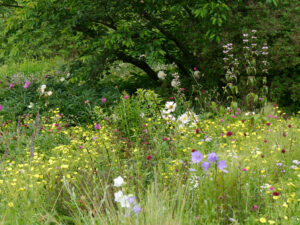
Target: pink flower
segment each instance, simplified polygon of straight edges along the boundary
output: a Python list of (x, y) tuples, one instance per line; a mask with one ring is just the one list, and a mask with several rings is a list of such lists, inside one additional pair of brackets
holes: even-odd
[(242, 171), (247, 171), (247, 169), (245, 168), (243, 168)]
[(274, 115), (273, 118), (276, 119), (279, 117), (276, 115)]
[(258, 209), (258, 207), (255, 203), (252, 208), (253, 211), (254, 209), (254, 211)]
[(236, 118), (236, 116), (234, 115), (232, 115), (232, 118)]
[(94, 128), (98, 130), (100, 129), (100, 124), (95, 124)]
[(148, 161), (152, 159), (153, 157), (150, 155), (148, 155), (147, 158)]
[(262, 98), (260, 96), (259, 101), (262, 101)]
[(237, 111), (240, 112), (242, 110), (239, 108), (237, 108)]
[(174, 100), (174, 97), (172, 96), (171, 95), (170, 100)]
[(80, 145), (79, 148), (80, 149), (84, 148)]
[(269, 126), (272, 124), (269, 122), (267, 122), (266, 125)]
[(126, 100), (130, 97), (127, 95), (123, 98)]
[(31, 84), (32, 83), (28, 81), (26, 82), (25, 83), (23, 87), (26, 89), (29, 88), (29, 87)]
[(268, 115), (269, 119), (270, 118), (274, 117), (272, 115)]
[(185, 91), (185, 88), (181, 88), (182, 91)]
[(9, 89), (11, 89), (15, 86), (14, 85), (12, 82), (9, 86)]
[(101, 102), (102, 100), (102, 103), (104, 103), (106, 102), (106, 98), (102, 98)]
[(4, 106), (0, 105), (0, 111), (4, 108), (2, 107)]
[(273, 191), (275, 189), (272, 185), (270, 188), (269, 186), (269, 190)]
[(162, 139), (165, 141), (167, 141), (169, 139), (165, 137), (165, 138)]
[(223, 122), (225, 121), (222, 119), (220, 119), (221, 124)]
[(195, 67), (192, 69), (195, 71), (198, 69)]
[(221, 133), (222, 138), (224, 135), (224, 133)]
[(239, 112), (235, 112), (235, 115), (239, 115)]

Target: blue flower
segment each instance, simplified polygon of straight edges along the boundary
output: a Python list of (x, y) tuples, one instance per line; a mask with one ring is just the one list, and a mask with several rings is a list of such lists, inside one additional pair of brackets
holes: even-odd
[(208, 161), (212, 161), (210, 162), (215, 163), (218, 159), (218, 155), (217, 157), (216, 153), (212, 153), (208, 154), (208, 159), (207, 157)]
[(192, 157), (192, 162), (196, 163), (200, 163), (203, 158), (203, 155), (199, 152), (201, 151), (196, 151), (191, 153)]
[(229, 172), (223, 168), (227, 168), (226, 162), (224, 161), (219, 161), (217, 164), (217, 166), (222, 172), (227, 173)]
[(207, 162), (203, 162), (201, 166), (202, 166), (203, 170), (205, 171), (210, 167), (210, 163)]

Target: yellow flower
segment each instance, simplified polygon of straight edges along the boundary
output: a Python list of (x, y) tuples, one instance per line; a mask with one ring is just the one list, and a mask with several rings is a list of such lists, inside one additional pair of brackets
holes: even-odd
[(275, 221), (271, 220), (269, 220), (268, 223), (271, 224), (275, 224)]
[(262, 223), (266, 223), (267, 220), (264, 218), (260, 218), (259, 222), (260, 221)]
[(276, 200), (280, 198), (280, 196), (273, 196), (273, 199)]
[(10, 207), (14, 207), (14, 206), (13, 202), (9, 202), (8, 205)]

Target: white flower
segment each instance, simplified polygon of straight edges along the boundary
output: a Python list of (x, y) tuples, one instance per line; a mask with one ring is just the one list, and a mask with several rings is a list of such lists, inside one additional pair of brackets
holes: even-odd
[(33, 108), (34, 107), (34, 103), (30, 102), (30, 103), (28, 107), (29, 108)]
[(120, 203), (121, 207), (124, 207), (122, 208), (126, 207), (126, 208), (130, 207), (130, 202), (128, 200), (128, 196), (123, 194), (123, 192), (121, 191), (117, 191), (119, 192), (114, 193), (115, 201)]
[(187, 113), (186, 113), (182, 115), (177, 119), (182, 123), (185, 124), (189, 122), (189, 118)]
[(198, 71), (194, 71), (194, 77), (197, 79), (201, 78), (200, 77), (200, 71), (196, 70)]
[(116, 202), (120, 202), (120, 201), (123, 197), (124, 196), (122, 191), (117, 191), (119, 192), (114, 193), (115, 200)]
[(176, 79), (173, 79), (171, 82), (171, 86), (175, 88), (180, 86), (180, 82)]
[(143, 111), (140, 115), (141, 118), (144, 118), (145, 113), (144, 115)]
[(299, 165), (300, 163), (300, 161), (296, 160), (294, 160), (291, 162), (297, 165)]
[(167, 74), (166, 75), (163, 71), (159, 71), (158, 74), (158, 78), (164, 80), (166, 78)]
[(124, 184), (124, 179), (120, 176), (118, 176), (118, 177), (114, 179), (114, 186), (116, 187), (118, 187), (122, 186), (123, 182)]
[(165, 106), (169, 112), (174, 112), (176, 108), (177, 104), (175, 102), (169, 101), (167, 102), (166, 102)]
[(52, 91), (48, 91), (47, 94), (47, 96), (50, 96), (54, 93)]
[(42, 85), (41, 88), (40, 88), (42, 93), (44, 93), (45, 89), (46, 89), (46, 85)]
[(65, 78), (63, 77), (61, 78), (60, 79), (61, 82), (65, 81)]

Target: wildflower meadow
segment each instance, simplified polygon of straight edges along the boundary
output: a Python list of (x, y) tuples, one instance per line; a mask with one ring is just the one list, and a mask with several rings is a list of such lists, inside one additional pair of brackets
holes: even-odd
[(295, 225), (300, 224), (300, 131), (299, 2), (295, 0), (219, 1), (192, 0), (186, 1), (156, 0), (112, 1), (70, 0), (58, 1), (38, 0), (0, 0), (0, 47), (0, 224), (15, 225), (55, 224), (60, 225), (232, 225)]

